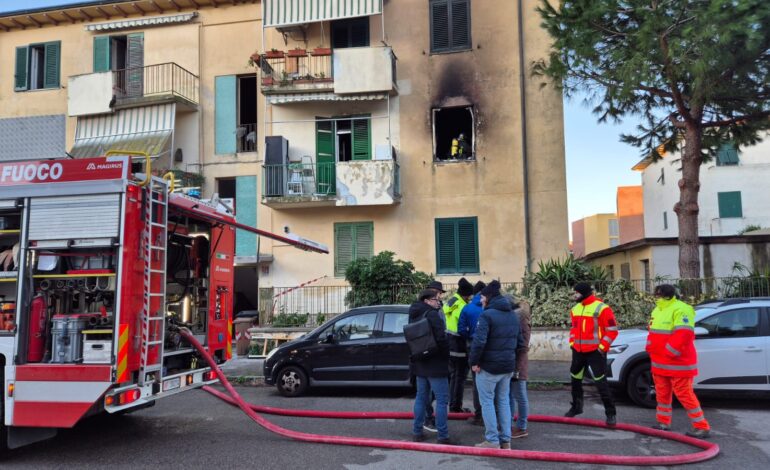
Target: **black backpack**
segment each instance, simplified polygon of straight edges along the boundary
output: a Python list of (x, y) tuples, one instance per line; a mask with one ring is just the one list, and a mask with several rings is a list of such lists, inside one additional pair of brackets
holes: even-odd
[(405, 338), (410, 351), (412, 360), (418, 360), (429, 356), (438, 351), (438, 346), (434, 337), (431, 326), (426, 316), (426, 312), (421, 319), (413, 323), (409, 323), (403, 327)]

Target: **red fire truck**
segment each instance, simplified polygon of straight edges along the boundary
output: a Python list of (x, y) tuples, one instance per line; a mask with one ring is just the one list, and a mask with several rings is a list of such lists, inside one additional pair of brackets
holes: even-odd
[(174, 192), (172, 180), (152, 176), (149, 159), (140, 163), (125, 155), (96, 158), (21, 162), (0, 164), (0, 382), (3, 388), (0, 428), (5, 427), (9, 449), (53, 436), (58, 428), (70, 428), (86, 416), (104, 411), (111, 413), (153, 405), (154, 400), (214, 382), (214, 375), (177, 331), (187, 327), (220, 363), (231, 358), (231, 346), (235, 228), (276, 239), (304, 250), (329, 253), (325, 246), (291, 235), (279, 236), (237, 223), (224, 207)]

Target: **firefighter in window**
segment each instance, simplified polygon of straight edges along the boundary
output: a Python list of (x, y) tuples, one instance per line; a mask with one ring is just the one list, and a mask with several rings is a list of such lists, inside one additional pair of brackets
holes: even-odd
[(457, 138), (452, 140), (451, 149), (451, 159), (471, 159), (471, 152), (470, 147), (463, 133), (460, 133)]

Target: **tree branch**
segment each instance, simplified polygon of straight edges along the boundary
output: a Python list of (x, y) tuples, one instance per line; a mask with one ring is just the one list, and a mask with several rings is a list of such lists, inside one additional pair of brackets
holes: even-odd
[(749, 114), (728, 119), (721, 120), (717, 121), (713, 121), (702, 124), (702, 128), (722, 127), (740, 123), (741, 121), (752, 120), (756, 120), (760, 119), (764, 117), (770, 117), (770, 111), (765, 111), (767, 112), (762, 112)]

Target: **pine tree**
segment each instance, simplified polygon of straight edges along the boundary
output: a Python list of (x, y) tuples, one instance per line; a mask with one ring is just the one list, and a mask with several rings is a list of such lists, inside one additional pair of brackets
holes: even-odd
[(534, 72), (550, 77), (569, 95), (587, 93), (600, 122), (634, 116), (642, 120), (635, 135), (622, 135), (620, 140), (641, 148), (644, 155), (661, 158), (660, 150), (681, 152), (680, 198), (674, 208), (679, 222), (679, 269), (681, 278), (697, 278), (700, 274), (698, 215), (699, 172), (701, 164), (715, 158), (717, 150), (727, 142), (739, 147), (757, 144), (770, 127), (770, 86), (767, 79), (770, 66), (770, 2), (766, 0), (560, 0), (556, 7), (547, 0), (542, 0), (538, 10), (553, 41), (549, 58), (535, 64)]

